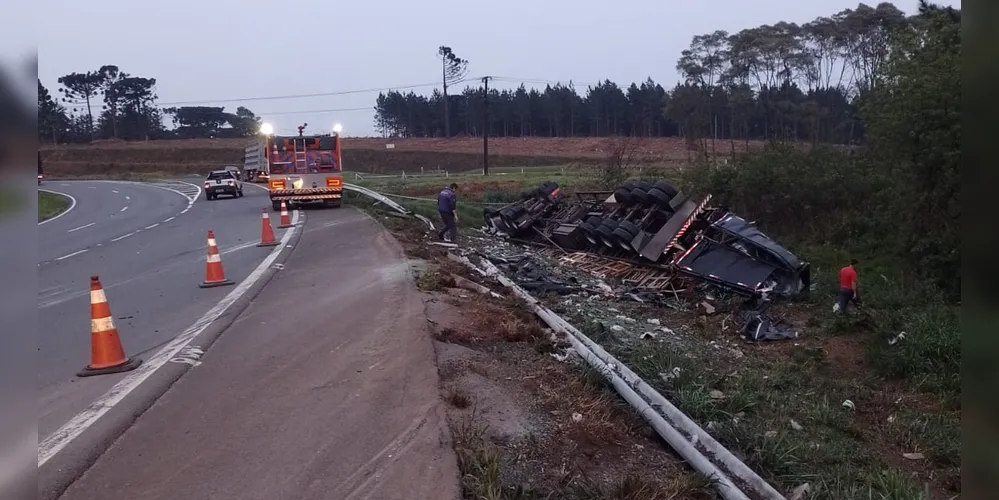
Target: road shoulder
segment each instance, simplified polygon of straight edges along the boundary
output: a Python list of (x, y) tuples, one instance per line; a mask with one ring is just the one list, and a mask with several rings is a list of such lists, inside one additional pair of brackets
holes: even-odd
[(458, 473), (439, 393), (434, 353), (422, 303), (401, 248), (382, 227), (354, 209), (310, 211), (310, 231), (304, 235), (280, 272), (196, 365), (161, 398), (68, 490), (63, 498), (124, 498), (170, 496), (185, 498), (229, 497), (250, 499), (369, 498), (393, 499), (458, 497)]
[(158, 351), (150, 356), (138, 370), (131, 372), (103, 396), (52, 435), (39, 442), (38, 499), (58, 499), (68, 487), (90, 468), (113, 443), (197, 362), (176, 361), (191, 356), (181, 352), (190, 345), (198, 351), (207, 350), (272, 279), (282, 266), (301, 237), (305, 225), (304, 218), (296, 211), (294, 219), (299, 226), (295, 231), (289, 231), (281, 246), (275, 248), (253, 273), (256, 277), (247, 279), (240, 283), (210, 311)]

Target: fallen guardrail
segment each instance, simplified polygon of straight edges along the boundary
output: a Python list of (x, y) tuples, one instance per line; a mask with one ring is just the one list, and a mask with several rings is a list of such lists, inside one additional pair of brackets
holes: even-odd
[(563, 335), (584, 360), (603, 375), (615, 389), (654, 429), (667, 443), (699, 473), (712, 480), (721, 497), (727, 500), (748, 500), (753, 499), (786, 500), (784, 496), (729, 451), (634, 372), (565, 320), (549, 309), (507, 277), (487, 259), (481, 259), (481, 268), (465, 257), (450, 253), (449, 257), (464, 264), (481, 276), (494, 279), (526, 301), (538, 317), (555, 331)]

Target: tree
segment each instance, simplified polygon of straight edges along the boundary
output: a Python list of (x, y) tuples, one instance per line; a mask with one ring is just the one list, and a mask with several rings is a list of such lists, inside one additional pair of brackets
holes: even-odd
[(222, 127), (228, 122), (230, 115), (224, 112), (224, 107), (195, 106), (164, 108), (164, 112), (171, 115), (176, 128), (175, 132), (182, 138), (202, 138), (217, 137)]
[(64, 96), (62, 101), (74, 106), (70, 109), (75, 113), (79, 110), (76, 106), (85, 105), (87, 121), (87, 130), (91, 140), (95, 139), (95, 132), (91, 100), (100, 94), (104, 76), (98, 72), (89, 71), (84, 73), (71, 73), (59, 78), (58, 83), (62, 85), (60, 91)]
[(155, 93), (156, 78), (149, 78), (129, 76), (118, 81), (115, 92), (116, 98), (120, 99), (120, 122), (121, 126), (120, 130), (121, 138), (128, 140), (142, 140), (158, 138), (163, 132), (162, 117), (162, 112), (153, 105), (157, 97)]
[(239, 106), (234, 114), (226, 114), (226, 121), (230, 126), (235, 137), (251, 137), (258, 133), (262, 121), (251, 111), (247, 107)]
[(456, 56), (450, 47), (441, 45), (438, 50), (438, 55), (441, 59), (442, 65), (443, 99), (444, 109), (444, 137), (451, 137), (450, 126), (450, 116), (449, 99), (447, 91), (449, 85), (454, 85), (461, 82), (467, 74), (468, 70), (468, 61), (460, 58)]
[(922, 0), (919, 9), (920, 26), (916, 29), (895, 31), (889, 43), (890, 59), (884, 60), (867, 83), (873, 91), (862, 112), (869, 125), (868, 137), (881, 158), (885, 176), (898, 190), (893, 213), (893, 226), (901, 235), (899, 246), (918, 268), (939, 280), (941, 286), (959, 296), (961, 288), (960, 229), (961, 202), (960, 196), (961, 118), (961, 16), (959, 11), (931, 5)]
[(110, 135), (114, 138), (118, 138), (118, 126), (119, 108), (122, 104), (121, 87), (121, 82), (131, 76), (120, 71), (118, 67), (113, 65), (105, 65), (98, 69), (97, 74), (99, 75), (98, 80), (99, 89), (103, 93), (105, 106), (107, 113), (108, 122), (110, 122)]
[(46, 89), (39, 78), (38, 80), (38, 134), (39, 140), (50, 140), (54, 143), (67, 136), (70, 129), (70, 121), (66, 114), (65, 108), (53, 99), (47, 88)]

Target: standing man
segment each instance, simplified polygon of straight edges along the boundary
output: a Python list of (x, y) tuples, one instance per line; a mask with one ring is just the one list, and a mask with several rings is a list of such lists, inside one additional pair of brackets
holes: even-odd
[(840, 270), (840, 290), (837, 297), (837, 301), (834, 307), (834, 312), (841, 312), (845, 313), (850, 302), (853, 302), (858, 307), (862, 304), (857, 287), (858, 275), (855, 267), (859, 262), (855, 259), (851, 259), (850, 264)]
[(438, 239), (450, 243), (456, 243), (458, 217), (456, 210), (456, 191), (458, 187), (456, 183), (452, 183), (438, 194), (438, 208), (444, 225), (438, 233)]

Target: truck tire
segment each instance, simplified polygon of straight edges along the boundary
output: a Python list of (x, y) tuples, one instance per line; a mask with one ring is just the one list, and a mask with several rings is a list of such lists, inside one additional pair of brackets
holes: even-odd
[(654, 205), (658, 205), (662, 209), (672, 211), (670, 204), (672, 196), (655, 187), (647, 192), (648, 196)]
[(599, 237), (597, 236), (596, 231), (597, 227), (599, 227), (602, 222), (600, 216), (591, 216), (584, 222), (580, 223), (579, 227), (584, 231), (584, 235), (589, 242), (594, 245), (600, 245)]
[(631, 246), (631, 241), (638, 236), (640, 230), (636, 225), (629, 221), (621, 221), (612, 233), (612, 234), (616, 239), (616, 241), (621, 248), (629, 252), (634, 250)]
[(273, 201), (272, 199), (272, 209), (279, 212), (281, 209), (281, 205), (280, 201)]
[(610, 248), (615, 248), (615, 239), (613, 236), (613, 231), (618, 227), (618, 221), (611, 219), (605, 219), (595, 232), (599, 237), (600, 242), (604, 245)]
[(629, 190), (622, 187), (620, 187), (614, 191), (614, 196), (616, 201), (620, 204), (626, 207), (629, 207), (635, 204), (635, 199)]
[(656, 182), (653, 186), (654, 188), (659, 190), (667, 195), (671, 198), (675, 197), (679, 192), (678, 188), (669, 181), (662, 180)]
[(633, 198), (637, 204), (644, 206), (649, 206), (651, 203), (651, 199), (648, 194), (645, 190), (639, 187), (634, 187), (630, 193)]

